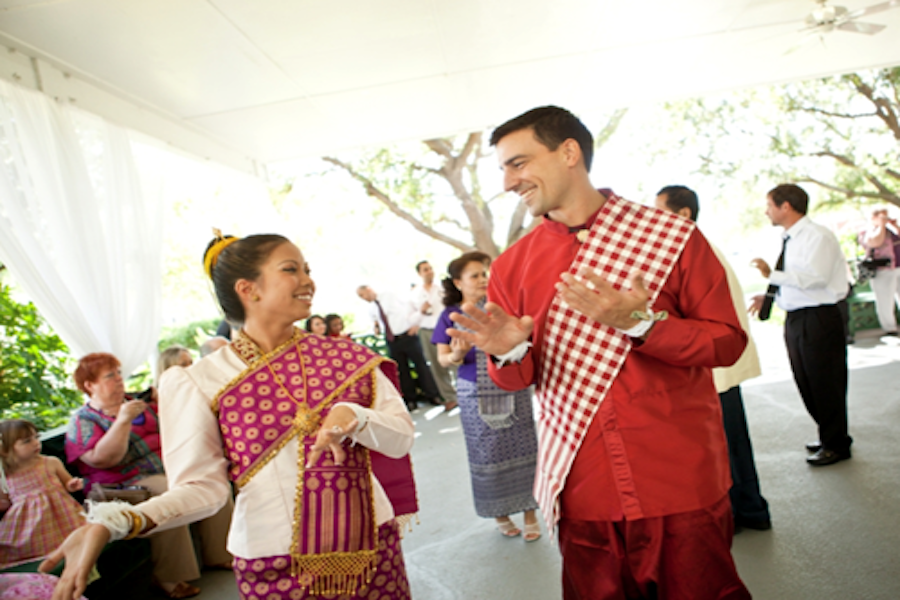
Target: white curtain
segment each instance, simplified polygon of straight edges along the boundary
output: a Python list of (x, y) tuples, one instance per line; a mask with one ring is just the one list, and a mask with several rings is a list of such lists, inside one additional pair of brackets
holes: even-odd
[(93, 115), (33, 91), (0, 80), (0, 260), (76, 357), (103, 350), (117, 355), (126, 376), (154, 354), (160, 325), (162, 218), (161, 202), (144, 198), (127, 131)]

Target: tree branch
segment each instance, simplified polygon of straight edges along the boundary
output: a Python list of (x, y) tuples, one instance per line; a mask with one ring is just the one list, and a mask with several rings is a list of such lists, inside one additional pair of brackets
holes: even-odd
[(603, 128), (596, 134), (594, 142), (594, 148), (598, 149), (605, 145), (612, 136), (617, 130), (620, 125), (622, 120), (628, 111), (628, 108), (621, 108), (614, 111), (607, 121)]
[(486, 199), (485, 204), (490, 204), (494, 202), (496, 200), (503, 197), (508, 193), (506, 192), (499, 192), (487, 200)]
[(809, 113), (845, 119), (853, 119), (877, 116), (877, 112), (853, 114), (839, 113), (813, 107), (805, 106), (797, 106), (796, 110)]
[(893, 194), (888, 194), (860, 191), (847, 188), (827, 183), (812, 177), (807, 176), (797, 180), (798, 183), (812, 183), (829, 190), (845, 195), (847, 198), (860, 197), (883, 200), (898, 206), (900, 206), (900, 196)]
[(469, 229), (465, 225), (456, 219), (443, 215), (436, 219), (437, 222), (442, 223), (448, 223), (453, 225), (457, 227), (462, 231), (466, 231)]
[(430, 174), (435, 175), (441, 176), (441, 172), (439, 170), (429, 167), (416, 164), (411, 165), (412, 170), (417, 171), (422, 171)]
[(493, 216), (489, 208), (483, 202), (479, 202), (466, 187), (463, 178), (463, 170), (467, 165), (466, 159), (480, 144), (482, 132), (474, 132), (469, 134), (463, 149), (458, 156), (453, 156), (451, 144), (447, 139), (438, 139), (428, 140), (424, 143), (432, 150), (444, 158), (444, 163), (439, 171), (440, 175), (448, 182), (454, 194), (458, 198), (471, 225), (470, 229), (477, 248), (493, 257), (499, 256), (499, 249), (493, 239)]
[(462, 150), (456, 159), (459, 163), (464, 164), (468, 161), (469, 156), (476, 148), (480, 146), (482, 132), (473, 132), (470, 133)]
[(436, 139), (425, 140), (424, 143), (429, 149), (449, 160), (453, 159), (452, 151), (453, 149), (451, 142), (444, 138), (434, 138)]
[(852, 83), (857, 91), (871, 102), (876, 110), (876, 116), (883, 121), (892, 133), (895, 139), (900, 141), (900, 119), (890, 101), (884, 98), (876, 98), (874, 89), (863, 81), (857, 74), (851, 74), (847, 77)]
[(831, 157), (840, 163), (854, 170), (858, 173), (879, 191), (879, 196), (886, 199), (893, 198), (900, 198), (887, 186), (876, 176), (864, 168), (856, 164), (851, 158), (828, 151), (813, 153), (812, 156), (826, 156)]
[(830, 151), (827, 150), (823, 151), (811, 153), (810, 152), (809, 156), (820, 157), (830, 157), (832, 158), (841, 164), (856, 169), (858, 168), (855, 162), (850, 158), (844, 155), (837, 154)]
[(379, 189), (370, 179), (359, 173), (350, 165), (332, 157), (322, 157), (323, 160), (341, 168), (362, 184), (367, 194), (381, 202), (392, 212), (409, 223), (417, 230), (433, 238), (448, 244), (464, 252), (475, 250), (473, 246), (441, 233), (426, 225), (414, 216), (403, 209), (386, 194)]
[(540, 219), (532, 219), (527, 228), (523, 226), (525, 217), (528, 213), (528, 208), (523, 202), (519, 202), (510, 220), (510, 224), (507, 232), (506, 249), (532, 230), (540, 221)]

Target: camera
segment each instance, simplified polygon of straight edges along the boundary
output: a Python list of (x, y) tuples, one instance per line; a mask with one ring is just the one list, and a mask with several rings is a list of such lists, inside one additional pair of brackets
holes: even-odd
[(133, 399), (149, 402), (152, 400), (153, 393), (153, 389), (152, 387), (138, 393), (132, 394)]

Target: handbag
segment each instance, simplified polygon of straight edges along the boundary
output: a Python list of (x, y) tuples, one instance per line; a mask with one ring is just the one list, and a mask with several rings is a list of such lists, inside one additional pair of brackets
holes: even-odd
[(103, 502), (117, 500), (123, 501), (133, 505), (148, 500), (151, 496), (151, 492), (147, 487), (136, 485), (112, 484), (102, 484), (96, 483), (92, 485), (90, 492), (86, 495), (88, 499), (97, 502)]
[(878, 268), (884, 267), (890, 265), (890, 258), (874, 258), (874, 249), (870, 249), (867, 256), (857, 261), (857, 279), (856, 283), (860, 285), (875, 277)]

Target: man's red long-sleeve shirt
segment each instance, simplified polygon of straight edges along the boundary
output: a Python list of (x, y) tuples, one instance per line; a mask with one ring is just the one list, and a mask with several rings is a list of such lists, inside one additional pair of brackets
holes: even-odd
[[(725, 272), (704, 237), (695, 229), (653, 306), (654, 311), (667, 310), (669, 318), (655, 324), (646, 342), (636, 342), (587, 431), (568, 476), (561, 497), (562, 517), (585, 520), (618, 520), (663, 516), (707, 507), (724, 497), (731, 485), (727, 448), (720, 407), (709, 369), (735, 363), (748, 341), (733, 308)], [(498, 368), (491, 363), (490, 375), (500, 387), (513, 391), (539, 382), (545, 319), (560, 275), (569, 269), (580, 246), (575, 233), (565, 226), (545, 218), (541, 225), (501, 255), (492, 266), (488, 298), (512, 315), (534, 317), (533, 346), (522, 362)]]

